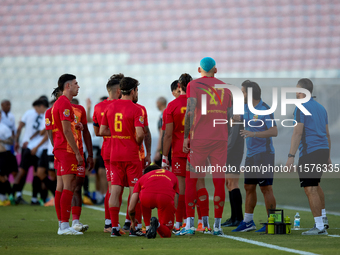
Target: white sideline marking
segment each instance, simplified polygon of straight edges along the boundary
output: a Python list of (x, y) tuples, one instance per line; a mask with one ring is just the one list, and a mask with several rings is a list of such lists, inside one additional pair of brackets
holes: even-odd
[(334, 237), (340, 237), (340, 235), (329, 235), (327, 236)]
[[(83, 205), (84, 207), (96, 210), (105, 212), (105, 208), (99, 207), (97, 206)], [(120, 212), (119, 211), (119, 215), (126, 216), (126, 213)]]
[(277, 250), (284, 251), (297, 254), (304, 255), (317, 255), (317, 254), (309, 252), (302, 251), (284, 247), (279, 246), (275, 245), (269, 244), (262, 242), (251, 240), (239, 237), (232, 236), (228, 235), (222, 235), (218, 237), (221, 237), (230, 239), (247, 243), (255, 245), (273, 249)]

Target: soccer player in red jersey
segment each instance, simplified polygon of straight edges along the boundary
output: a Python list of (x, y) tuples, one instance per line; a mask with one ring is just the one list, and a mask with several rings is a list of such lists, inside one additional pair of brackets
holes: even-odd
[(188, 153), (183, 153), (184, 129), (184, 122), (187, 102), (186, 89), (187, 85), (193, 79), (190, 75), (185, 73), (181, 75), (179, 79), (180, 91), (180, 96), (174, 100), (169, 103), (166, 109), (166, 126), (164, 138), (163, 143), (163, 152), (162, 169), (170, 170), (168, 158), (170, 151), (170, 146), (172, 146), (172, 172), (177, 176), (179, 185), (179, 197), (178, 208), (176, 212), (176, 222), (175, 229), (179, 231), (183, 221), (183, 217), (185, 213), (186, 209), (185, 202), (185, 188), (186, 166), (187, 157)]
[[(72, 104), (73, 109), (74, 113), (74, 121), (71, 123), (75, 130), (74, 137), (81, 155), (84, 155), (83, 148), (83, 138), (88, 152), (87, 162), (89, 170), (93, 168), (93, 149), (92, 144), (91, 135), (88, 129), (87, 122), (86, 112), (83, 106), (76, 104)], [(85, 177), (85, 161), (82, 166), (78, 166), (77, 170), (76, 185), (72, 201), (72, 227), (79, 232), (85, 232), (89, 227), (88, 225), (84, 225), (78, 221), (81, 215), (82, 205), (82, 187), (84, 183)]]
[(111, 195), (109, 201), (110, 213), (112, 226), (111, 237), (121, 236), (119, 232), (119, 216), (120, 204), (123, 188), (125, 185), (125, 177), (127, 179), (131, 194), (134, 186), (142, 174), (140, 158), (139, 157), (139, 150), (144, 138), (144, 121), (140, 107), (134, 105), (138, 100), (138, 81), (129, 77), (124, 77), (120, 82), (120, 87), (122, 94), (122, 99), (114, 102), (105, 110), (101, 125), (98, 133), (103, 136), (111, 136), (111, 150), (110, 159), (111, 181)]
[[(231, 105), (231, 94), (230, 90), (223, 88), (215, 89), (215, 84), (224, 84), (223, 82), (213, 77), (217, 71), (215, 61), (211, 58), (207, 57), (202, 59), (198, 71), (201, 75), (201, 78), (191, 81), (187, 88), (187, 108), (185, 120), (183, 151), (190, 152), (188, 159), (186, 185), (186, 196), (187, 216), (191, 218), (187, 222), (186, 231), (182, 234), (193, 234), (193, 224), (194, 218), (191, 214), (192, 206), (195, 202), (196, 197), (193, 191), (197, 188), (198, 203), (200, 207), (203, 218), (203, 224), (205, 228), (208, 227), (209, 204), (208, 199), (209, 197), (204, 184), (204, 173), (199, 170), (208, 168), (207, 159), (213, 167), (222, 169), (226, 165), (227, 153), (228, 130), (225, 125), (214, 125), (214, 119), (220, 119), (227, 120), (227, 110)], [(216, 171), (212, 173), (215, 190), (214, 195), (214, 203), (215, 221), (213, 235), (222, 235), (221, 222), (225, 199), (225, 174), (221, 171)], [(190, 134), (190, 150), (189, 147), (189, 132)], [(197, 181), (198, 177), (200, 177), (198, 184)]]
[[(113, 102), (121, 97), (121, 93), (119, 85), (120, 80), (125, 76), (121, 74), (115, 74), (110, 77), (106, 86), (109, 96), (107, 99), (95, 105), (94, 109), (93, 118), (93, 125), (96, 136), (100, 136), (99, 131), (104, 113), (105, 109)], [(108, 183), (108, 187), (104, 202), (105, 210), (105, 223), (104, 232), (111, 233), (112, 228), (110, 215), (109, 208), (109, 200), (111, 193), (111, 184), (110, 163), (111, 141), (111, 136), (103, 136), (103, 143), (101, 151), (101, 155), (104, 161), (106, 171), (106, 175)]]
[[(145, 107), (137, 103), (136, 104), (137, 106), (141, 108), (144, 121), (144, 135), (145, 133), (144, 142), (147, 153), (147, 155), (145, 155), (145, 150), (143, 145), (140, 146), (140, 148), (139, 153), (141, 162), (141, 166), (142, 172), (151, 162), (151, 135), (150, 130), (148, 126), (148, 119), (147, 112)], [(127, 207), (125, 224), (124, 224), (123, 228), (124, 230), (128, 230), (130, 229), (131, 221), (128, 212), (128, 207)], [(137, 206), (137, 217), (138, 215), (137, 221), (139, 222), (137, 227), (138, 229), (142, 229), (142, 215), (140, 210), (141, 208)], [(129, 207), (130, 199), (130, 195), (128, 198), (128, 205)]]
[[(174, 216), (178, 203), (178, 195), (179, 191), (178, 186), (178, 180), (174, 174), (161, 168), (160, 170), (158, 165), (154, 165), (147, 167), (144, 171), (144, 175), (139, 179), (134, 188), (129, 208), (129, 213), (132, 221), (131, 228), (135, 230), (135, 208), (139, 199), (142, 206), (144, 220), (146, 225), (147, 231), (146, 237), (150, 238), (155, 238), (157, 233), (162, 237), (171, 237), (171, 229), (173, 228)], [(154, 207), (158, 209), (158, 219), (154, 217), (151, 218), (151, 212)]]
[(61, 223), (58, 232), (59, 235), (77, 235), (82, 234), (82, 232), (78, 232), (69, 226), (69, 220), (73, 195), (76, 185), (77, 167), (83, 165), (84, 160), (77, 146), (76, 140), (74, 139), (75, 129), (72, 125), (74, 121), (74, 112), (70, 102), (74, 96), (78, 95), (79, 86), (75, 76), (70, 74), (63, 74), (58, 81), (58, 87), (63, 93), (54, 104), (52, 110), (52, 125), (55, 125), (56, 132), (55, 130), (54, 148), (53, 152), (60, 164), (60, 170), (62, 178), (58, 180), (62, 180), (63, 190), (61, 195), (60, 204)]
[[(55, 208), (59, 224), (59, 228), (60, 228), (61, 220), (60, 203), (61, 195), (63, 190), (62, 179), (60, 172), (59, 163), (55, 156), (54, 159), (54, 169), (57, 170), (57, 184), (55, 192)], [(52, 147), (54, 147), (54, 143), (53, 141), (57, 139), (56, 137), (56, 133), (57, 129), (55, 127), (55, 123), (52, 123), (52, 107), (46, 111), (45, 116), (45, 127), (50, 141), (52, 145)], [(56, 101), (62, 94), (58, 86), (53, 92), (52, 94)]]

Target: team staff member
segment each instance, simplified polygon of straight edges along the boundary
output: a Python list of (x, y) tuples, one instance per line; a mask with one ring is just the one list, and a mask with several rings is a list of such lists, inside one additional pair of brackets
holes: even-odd
[[(176, 222), (175, 229), (179, 231), (182, 224), (186, 209), (185, 202), (185, 186), (186, 168), (186, 164), (188, 153), (184, 153), (182, 149), (183, 148), (184, 134), (184, 123), (186, 108), (187, 100), (186, 93), (186, 89), (188, 84), (192, 79), (191, 75), (185, 73), (180, 76), (179, 80), (180, 92), (180, 96), (169, 103), (166, 109), (166, 126), (164, 138), (163, 143), (163, 151), (162, 168), (170, 171), (170, 165), (168, 159), (168, 155), (172, 154), (172, 172), (177, 176), (179, 185), (179, 196), (178, 209), (176, 212)], [(172, 152), (170, 150), (170, 146), (172, 146)]]
[(157, 145), (157, 149), (153, 160), (157, 165), (161, 166), (162, 158), (162, 139), (163, 135), (162, 128), (162, 123), (164, 116), (164, 110), (165, 110), (167, 105), (167, 101), (164, 97), (160, 97), (159, 99), (158, 97), (156, 104), (159, 111), (161, 111), (161, 113), (159, 119), (157, 123), (157, 128), (159, 132), (159, 137)]
[[(252, 104), (256, 110), (265, 110), (270, 109), (268, 105), (261, 100), (261, 90), (258, 84), (251, 81), (247, 80), (242, 83), (242, 91), (244, 95), (245, 105), (244, 116), (245, 126), (245, 130), (241, 130), (240, 133), (246, 140), (247, 152), (245, 163), (246, 167), (256, 166), (260, 169), (260, 166), (274, 166), (275, 151), (273, 146), (272, 137), (276, 137), (278, 133), (276, 124), (273, 114), (267, 115), (257, 115), (250, 112), (248, 104)], [(272, 187), (273, 181), (273, 172), (264, 174), (260, 173), (250, 173), (246, 172), (244, 176), (244, 185), (246, 192), (245, 212), (244, 219), (237, 228), (231, 232), (243, 232), (255, 230), (256, 226), (253, 220), (253, 212), (257, 202), (256, 187), (258, 183), (264, 197), (267, 213), (268, 216), (269, 209), (276, 209), (276, 201), (274, 196)], [(252, 102), (249, 102), (247, 96), (248, 88), (252, 88)], [(264, 226), (256, 232), (265, 232), (265, 226)], [(247, 124), (251, 120), (251, 126)]]
[(79, 86), (75, 76), (71, 74), (63, 74), (58, 81), (58, 88), (62, 91), (63, 95), (59, 97), (53, 106), (52, 111), (52, 124), (56, 130), (54, 142), (54, 154), (60, 165), (60, 170), (62, 178), (57, 180), (57, 181), (61, 180), (63, 188), (60, 201), (60, 205), (61, 223), (58, 232), (59, 235), (79, 235), (83, 232), (78, 232), (69, 226), (69, 220), (73, 195), (76, 185), (77, 166), (83, 166), (84, 160), (78, 148), (76, 141), (74, 137), (75, 129), (72, 125), (74, 121), (74, 112), (71, 103), (72, 98), (78, 94)]
[[(120, 98), (121, 98), (121, 93), (119, 85), (120, 80), (125, 76), (121, 74), (115, 74), (110, 77), (106, 86), (107, 92), (108, 90), (109, 97), (96, 105), (95, 105), (94, 109), (93, 120), (93, 125), (96, 136), (100, 136), (99, 131), (104, 113), (105, 109), (112, 103)], [(103, 159), (106, 172), (106, 176), (108, 184), (108, 187), (104, 202), (105, 210), (105, 221), (104, 232), (111, 233), (112, 228), (109, 207), (109, 200), (111, 193), (111, 183), (110, 164), (111, 142), (111, 136), (104, 136), (103, 143), (101, 151), (101, 155)]]
[[(139, 179), (134, 188), (129, 207), (129, 212), (131, 219), (131, 229), (135, 231), (135, 208), (139, 199), (142, 206), (143, 215), (147, 231), (146, 237), (150, 238), (155, 238), (157, 233), (162, 237), (171, 237), (171, 229), (173, 228), (174, 214), (178, 204), (178, 196), (179, 192), (178, 185), (178, 180), (174, 174), (169, 171), (160, 168), (156, 165), (147, 167), (144, 171), (144, 175)], [(158, 208), (158, 219), (154, 217), (151, 218), (151, 212), (153, 208)]]
[(121, 236), (119, 232), (119, 214), (122, 192), (125, 185), (125, 179), (127, 179), (131, 195), (134, 186), (142, 174), (141, 163), (139, 156), (139, 150), (144, 138), (144, 121), (141, 109), (135, 104), (138, 100), (138, 81), (129, 77), (124, 77), (120, 82), (120, 87), (122, 94), (122, 98), (114, 102), (105, 110), (99, 132), (103, 136), (111, 136), (111, 149), (110, 160), (111, 182), (111, 195), (109, 201), (110, 213), (112, 226), (111, 237)]
[[(229, 192), (229, 198), (231, 209), (231, 217), (221, 224), (224, 227), (231, 227), (238, 226), (243, 219), (242, 206), (242, 196), (239, 188), (240, 166), (243, 157), (244, 149), (244, 140), (240, 133), (241, 130), (243, 130), (243, 125), (234, 124), (233, 126), (228, 125), (228, 155), (226, 165), (230, 170), (226, 175), (226, 186)], [(232, 119), (233, 113), (233, 107), (228, 108), (228, 120)], [(230, 169), (233, 167), (235, 169)]]
[[(332, 164), (330, 157), (331, 141), (328, 126), (328, 119), (327, 112), (323, 106), (312, 98), (310, 100), (302, 105), (312, 114), (308, 116), (301, 112), (300, 109), (296, 107), (294, 114), (294, 120), (298, 123), (294, 128), (291, 140), (291, 144), (286, 165), (291, 167), (294, 162), (294, 158), (297, 150), (299, 147), (299, 170), (300, 186), (303, 187), (309, 201), (311, 211), (314, 217), (315, 223), (314, 228), (302, 233), (302, 235), (327, 235), (328, 221), (326, 214), (324, 193), (320, 185), (322, 171), (318, 172), (300, 172), (300, 169), (304, 170), (309, 168), (309, 164), (315, 164), (315, 166), (323, 166), (326, 164)], [(313, 89), (313, 84), (311, 80), (307, 79), (302, 79), (298, 81), (297, 87), (307, 89), (312, 95)], [(299, 100), (307, 96), (303, 93), (297, 93), (296, 96)]]

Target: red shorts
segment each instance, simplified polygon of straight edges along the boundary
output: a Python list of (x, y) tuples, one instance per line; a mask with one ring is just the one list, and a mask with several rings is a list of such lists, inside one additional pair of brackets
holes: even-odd
[(54, 151), (55, 156), (57, 159), (59, 163), (60, 170), (60, 174), (61, 176), (64, 175), (73, 174), (77, 175), (78, 169), (77, 171), (78, 166), (78, 162), (76, 158), (75, 154), (69, 153), (65, 151), (61, 150), (58, 150)]
[[(162, 225), (166, 225), (164, 226), (168, 227), (171, 231), (173, 228), (175, 213), (174, 200), (171, 196), (163, 194), (158, 194), (141, 192), (139, 195), (140, 201), (143, 209), (144, 208), (152, 209), (157, 208), (158, 210), (158, 215), (159, 223)], [(143, 216), (144, 218), (144, 213)]]
[(200, 173), (205, 175), (204, 170), (211, 165), (216, 170), (214, 173), (214, 177), (219, 177), (224, 178), (223, 166), (225, 168), (227, 157), (227, 141), (221, 141), (199, 140), (191, 140), (190, 147), (190, 152), (188, 156), (188, 160), (194, 169), (196, 173)]
[(107, 181), (110, 182), (111, 182), (111, 177), (110, 164), (110, 160), (104, 160), (104, 164), (106, 172)]
[(127, 178), (128, 186), (133, 187), (138, 180), (142, 175), (141, 165), (140, 161), (130, 162), (132, 161), (118, 161), (116, 162), (110, 162), (111, 178), (111, 184), (114, 185), (125, 186), (126, 183), (125, 178)]
[(172, 160), (172, 171), (176, 176), (180, 176), (185, 177), (186, 175), (186, 166), (187, 158), (179, 157), (181, 158), (175, 157)]

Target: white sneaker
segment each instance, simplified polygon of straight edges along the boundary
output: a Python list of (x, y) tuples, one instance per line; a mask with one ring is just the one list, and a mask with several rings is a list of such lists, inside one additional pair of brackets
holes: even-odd
[(86, 232), (89, 228), (89, 226), (87, 225), (85, 225), (79, 222), (79, 223), (72, 225), (72, 228), (78, 232)]
[(59, 235), (61, 235), (61, 230), (59, 226), (57, 233)]
[(58, 230), (58, 234), (61, 235), (83, 235), (83, 233), (81, 232), (76, 231), (74, 228), (70, 227), (69, 228), (62, 230), (60, 230), (60, 233)]

